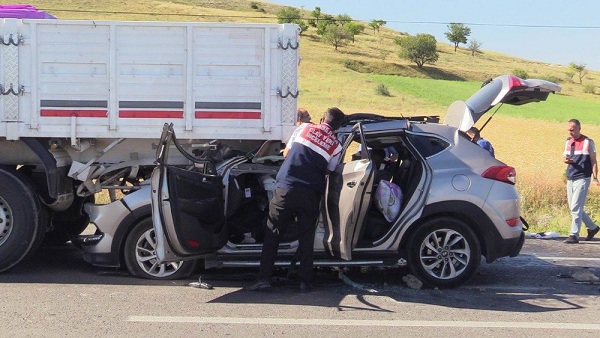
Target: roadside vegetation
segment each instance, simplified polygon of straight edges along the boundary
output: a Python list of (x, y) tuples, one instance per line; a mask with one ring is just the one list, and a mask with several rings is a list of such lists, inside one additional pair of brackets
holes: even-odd
[[(549, 97), (548, 101), (519, 107), (503, 106), (481, 133), (493, 143), (498, 158), (517, 169), (518, 186), (522, 199), (522, 215), (530, 222), (532, 232), (556, 231), (567, 235), (570, 219), (566, 204), (564, 165), (561, 160), (563, 144), (567, 136), (565, 120), (578, 117), (583, 123), (583, 133), (593, 138), (600, 146), (600, 73), (586, 69), (586, 65), (575, 60), (568, 65), (559, 65), (524, 59), (482, 49), (486, 42), (469, 38), (477, 35), (477, 28), (454, 22), (448, 26), (447, 41), (434, 41), (436, 57), (434, 61), (421, 64), (407, 57), (399, 41), (415, 39), (404, 33), (390, 30), (384, 21), (358, 22), (343, 13), (324, 13), (318, 8), (292, 9), (262, 1), (232, 0), (132, 0), (128, 1), (112, 0), (101, 1), (33, 0), (30, 3), (63, 19), (239, 22), (285, 22), (286, 15), (302, 27), (301, 41), (300, 88), (299, 106), (309, 109), (316, 120), (327, 107), (337, 106), (346, 112), (372, 112), (392, 116), (437, 115), (444, 116), (446, 108), (454, 100), (465, 100), (488, 78), (510, 73), (531, 78), (540, 78), (559, 83), (563, 88), (562, 92)], [(592, 186), (586, 207), (594, 219), (600, 221), (600, 188)], [(493, 111), (477, 123), (478, 128), (492, 115)], [(426, 37), (426, 42), (431, 46), (431, 39)]]

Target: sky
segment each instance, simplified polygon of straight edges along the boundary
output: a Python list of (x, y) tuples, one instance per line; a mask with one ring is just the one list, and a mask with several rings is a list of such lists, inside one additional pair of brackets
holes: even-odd
[[(476, 40), (482, 44), (481, 49), (498, 52), (529, 60), (564, 65), (574, 62), (578, 64), (585, 64), (587, 69), (600, 71), (600, 0), (582, 0), (568, 1), (548, 0), (544, 1), (534, 0), (424, 0), (420, 1), (390, 0), (268, 0), (269, 2), (312, 10), (316, 7), (320, 7), (322, 12), (333, 15), (348, 14), (352, 19), (368, 22), (375, 19), (388, 21), (386, 27), (413, 35), (420, 33), (432, 34), (438, 42), (450, 43), (444, 34), (448, 30), (447, 25), (452, 22), (462, 23), (471, 28), (471, 35), (467, 38)], [(459, 47), (466, 48), (468, 44), (459, 44)]]

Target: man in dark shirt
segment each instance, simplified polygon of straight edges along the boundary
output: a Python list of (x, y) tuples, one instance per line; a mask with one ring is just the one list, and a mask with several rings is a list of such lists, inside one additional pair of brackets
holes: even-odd
[(334, 170), (339, 161), (342, 148), (333, 132), (343, 124), (345, 116), (339, 108), (329, 108), (325, 113), (322, 124), (306, 124), (294, 140), (276, 178), (276, 186), (269, 207), (268, 228), (265, 235), (261, 257), (259, 274), (256, 282), (246, 289), (251, 290), (263, 290), (271, 287), (270, 281), (276, 258), (280, 237), (286, 230), (289, 223), (296, 218), (298, 225), (298, 258), (300, 263), (298, 273), (301, 291), (311, 290), (312, 281), (314, 237), (320, 206), (321, 197), (325, 189), (325, 177), (329, 172)]

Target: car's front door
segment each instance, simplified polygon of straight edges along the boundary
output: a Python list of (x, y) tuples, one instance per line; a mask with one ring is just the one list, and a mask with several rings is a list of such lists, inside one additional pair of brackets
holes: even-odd
[[(161, 262), (173, 261), (189, 258), (196, 258), (218, 250), (227, 242), (228, 234), (225, 220), (222, 177), (216, 175), (213, 164), (207, 160), (199, 160), (186, 153), (177, 143), (172, 125), (165, 128), (157, 152), (157, 166), (152, 175), (152, 206), (153, 220), (157, 241), (157, 256)], [(185, 168), (178, 165), (169, 164), (168, 154), (171, 141), (175, 144), (180, 153), (187, 159), (193, 163), (193, 169)]]
[[(372, 194), (374, 170), (363, 135), (361, 124), (357, 124), (352, 133), (346, 140), (341, 160), (335, 171), (328, 176), (323, 217), (325, 229), (324, 246), (330, 255), (346, 260), (352, 260), (352, 250), (355, 246), (362, 228), (365, 215), (370, 204)], [(359, 158), (355, 160), (344, 160), (351, 144), (360, 141), (361, 147)]]

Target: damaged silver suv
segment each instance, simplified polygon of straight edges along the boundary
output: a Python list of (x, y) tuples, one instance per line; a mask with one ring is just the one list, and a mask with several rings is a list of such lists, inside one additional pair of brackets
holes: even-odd
[[(412, 274), (431, 287), (456, 287), (466, 282), (478, 268), (482, 255), (489, 263), (501, 257), (519, 255), (524, 240), (514, 168), (496, 159), (469, 139), (465, 132), (487, 111), (499, 104), (517, 105), (547, 100), (549, 93), (560, 91), (560, 86), (543, 80), (522, 80), (510, 74), (491, 79), (468, 100), (454, 102), (449, 108), (443, 123), (432, 117), (389, 118), (371, 114), (353, 114), (337, 133), (344, 150), (338, 168), (329, 175), (315, 238), (315, 266), (408, 266)], [(230, 266), (258, 266), (270, 195), (274, 185), (274, 178), (283, 160), (280, 142), (268, 142), (253, 153), (215, 160), (208, 154), (190, 154), (178, 143), (172, 126), (165, 125), (157, 153), (157, 164), (151, 179), (152, 221), (154, 228), (138, 234), (150, 255), (139, 258), (158, 266), (185, 266), (191, 260), (202, 259), (204, 268)], [(288, 266), (293, 259), (298, 244), (291, 226), (280, 246), (276, 265)], [(381, 213), (378, 188), (391, 185), (398, 190), (394, 213)], [(185, 166), (169, 163), (169, 151), (181, 152), (190, 162)], [(387, 151), (398, 155), (390, 157), (380, 156)]]

